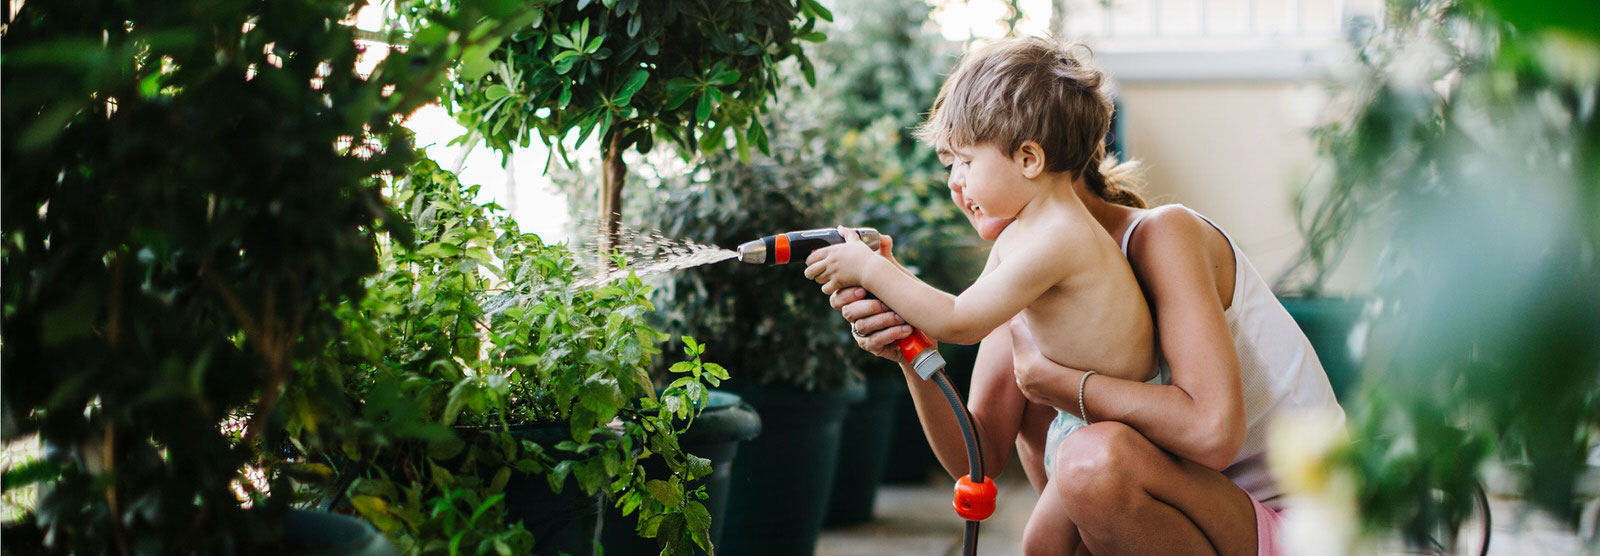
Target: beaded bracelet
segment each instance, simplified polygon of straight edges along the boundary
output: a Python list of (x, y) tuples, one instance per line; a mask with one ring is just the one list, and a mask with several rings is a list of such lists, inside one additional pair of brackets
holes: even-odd
[(1083, 390), (1087, 379), (1090, 375), (1096, 374), (1096, 371), (1091, 370), (1084, 373), (1080, 380), (1080, 383), (1078, 393), (1078, 403), (1081, 417), (1085, 424), (1090, 424), (1091, 422), (1087, 415), (1084, 402)]

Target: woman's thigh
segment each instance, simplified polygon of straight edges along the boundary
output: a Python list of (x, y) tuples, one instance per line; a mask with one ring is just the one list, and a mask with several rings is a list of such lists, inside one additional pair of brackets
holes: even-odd
[(1255, 554), (1258, 545), (1254, 509), (1247, 494), (1219, 472), (1179, 458), (1160, 449), (1132, 428), (1117, 422), (1102, 422), (1080, 429), (1066, 438), (1059, 447), (1052, 484), (1058, 490), (1066, 513), (1082, 534), (1084, 544), (1096, 554), (1154, 553), (1171, 554), (1186, 553)]

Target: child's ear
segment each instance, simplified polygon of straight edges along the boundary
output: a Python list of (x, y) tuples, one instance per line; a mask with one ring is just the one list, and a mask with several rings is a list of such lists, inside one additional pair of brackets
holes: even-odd
[(1033, 179), (1043, 174), (1045, 170), (1045, 159), (1043, 150), (1041, 145), (1034, 141), (1029, 140), (1023, 142), (1012, 155), (1014, 161), (1025, 178)]

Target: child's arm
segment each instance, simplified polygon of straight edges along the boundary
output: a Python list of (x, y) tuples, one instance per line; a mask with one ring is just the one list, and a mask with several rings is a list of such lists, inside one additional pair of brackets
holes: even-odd
[(1010, 247), (1006, 260), (1001, 262), (993, 255), (986, 271), (975, 283), (957, 297), (945, 293), (895, 268), (851, 236), (849, 242), (816, 251), (808, 260), (807, 277), (824, 284), (824, 293), (858, 284), (877, 296), (910, 324), (940, 341), (967, 344), (977, 343), (997, 327), (1002, 325), (1063, 278), (1070, 268), (1066, 250), (1051, 242), (1021, 241)]

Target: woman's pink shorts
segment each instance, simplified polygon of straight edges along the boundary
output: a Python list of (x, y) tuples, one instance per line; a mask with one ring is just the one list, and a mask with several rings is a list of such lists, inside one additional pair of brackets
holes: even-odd
[(1264, 505), (1252, 496), (1251, 501), (1254, 506), (1258, 536), (1258, 556), (1279, 556), (1286, 553), (1282, 547), (1281, 533), (1282, 529), (1281, 518), (1278, 512)]

